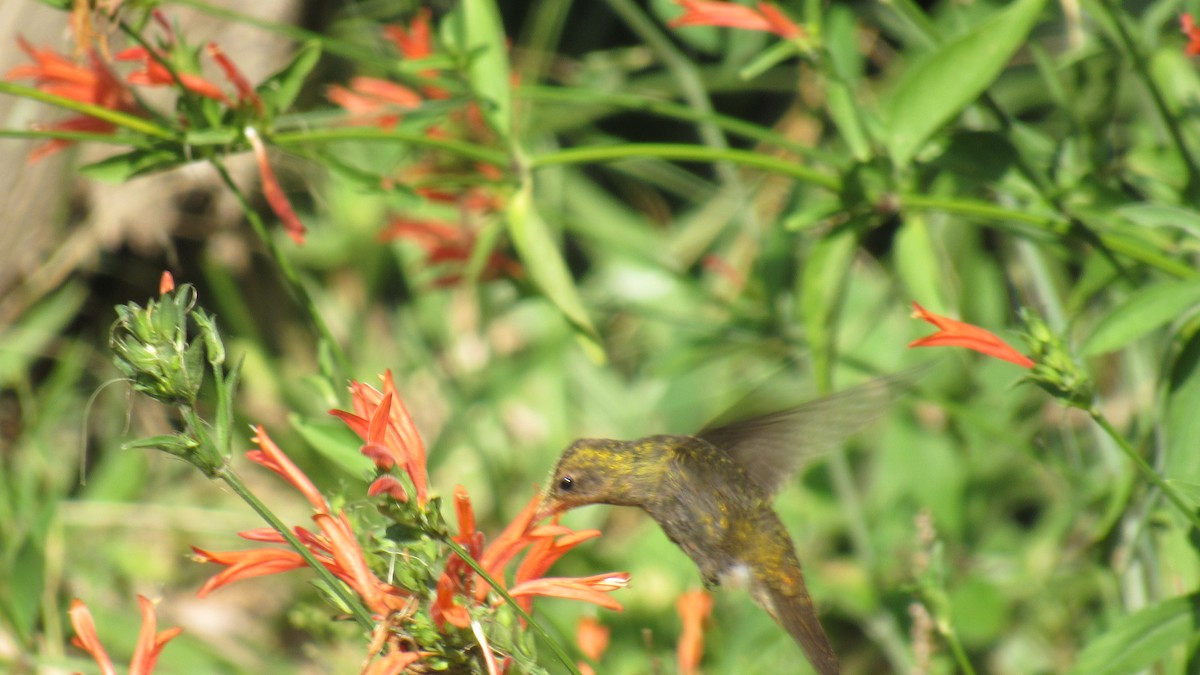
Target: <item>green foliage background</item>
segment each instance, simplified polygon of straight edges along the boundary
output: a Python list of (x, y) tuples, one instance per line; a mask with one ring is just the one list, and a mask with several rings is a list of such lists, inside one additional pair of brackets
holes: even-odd
[[(476, 262), (493, 246), (522, 260), (525, 277), (442, 286), (415, 246), (377, 240), (389, 212), (456, 218), (378, 180), (414, 159), (423, 127), (449, 107), (434, 102), (407, 116), (395, 132), (333, 128), (321, 87), (355, 73), (411, 78), (376, 36), (378, 24), (408, 20), (414, 7), (379, 2), (339, 3), (313, 32), (269, 24), (323, 55), (267, 131), (311, 231), (303, 248), (273, 230), (270, 250), (245, 226), (234, 240), (253, 263), (235, 268), (220, 263), (211, 240), (173, 242), (176, 264), (115, 249), (29, 303), (0, 333), (0, 658), (16, 672), (88, 667), (65, 651), (64, 607), (71, 596), (89, 602), (113, 654), (128, 654), (136, 632), (134, 592), (163, 596), (161, 623), (188, 628), (164, 653), (161, 672), (352, 672), (361, 657), (350, 627), (331, 627), (299, 575), (245, 582), (202, 603), (191, 596), (209, 570), (185, 560), (186, 545), (238, 548), (233, 532), (258, 526), (247, 510), (179, 461), (119, 446), (166, 424), (161, 412), (115, 388), (105, 342), (113, 304), (153, 296), (160, 268), (198, 285), (201, 303), (217, 316), (232, 354), (246, 357), (238, 420), (264, 424), (322, 485), (360, 503), (366, 476), (340, 455), (344, 430), (323, 411), (342, 405), (343, 376), (368, 381), (390, 367), (430, 446), (430, 477), (438, 494), (466, 485), (487, 531), (496, 532), (521, 508), (571, 439), (691, 432), (754, 390), (784, 405), (922, 362), (905, 344), (932, 329), (909, 318), (910, 300), (992, 330), (1020, 345), (1016, 308), (1032, 308), (1068, 341), (1096, 383), (1098, 407), (1131, 446), (1187, 497), (1200, 502), (1197, 244), (1200, 240), (1199, 79), (1177, 24), (1184, 2), (780, 2), (812, 38), (796, 48), (760, 31), (667, 27), (674, 3), (466, 0), (456, 8), (436, 3), (451, 103), (479, 100), (496, 137), (449, 152), (508, 161), (507, 210), (483, 220)], [(1018, 380), (1017, 366), (965, 353), (948, 353), (912, 394), (845, 451), (816, 458), (778, 500), (846, 673), (911, 672), (916, 646), (935, 645), (929, 672), (1070, 673), (1195, 672), (1197, 534), (1092, 420)], [(636, 511), (593, 506), (563, 518), (570, 527), (601, 527), (605, 536), (565, 557), (554, 573), (633, 572), (624, 614), (599, 613), (614, 636), (599, 673), (674, 672), (675, 598), (700, 582), (692, 563)], [(802, 672), (798, 648), (742, 593), (720, 592), (706, 638), (706, 672)], [(536, 611), (569, 642), (583, 605), (539, 599)], [(307, 515), (292, 495), (266, 477), (258, 487), (296, 522)], [(140, 154), (94, 167), (91, 176), (126, 178), (148, 166)], [(215, 123), (212, 156), (244, 150)], [(153, 150), (154, 169), (185, 161), (170, 143)], [(284, 258), (312, 303), (298, 302), (278, 268)], [(942, 631), (913, 629), (917, 601)], [(726, 262), (732, 275), (704, 263), (709, 255)]]

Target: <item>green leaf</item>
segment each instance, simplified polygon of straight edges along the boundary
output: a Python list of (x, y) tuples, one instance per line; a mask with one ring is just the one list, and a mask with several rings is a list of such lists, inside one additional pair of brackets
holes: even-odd
[(499, 13), (493, 0), (463, 0), (457, 9), (447, 17), (446, 25), (450, 28), (449, 39), (466, 57), (468, 80), (473, 91), (480, 100), (482, 113), (492, 129), (504, 139), (508, 139), (512, 131), (510, 69), (507, 54), (506, 39)]
[(525, 268), (529, 273), (533, 281), (573, 325), (585, 340), (583, 344), (593, 358), (603, 354), (596, 340), (596, 333), (565, 262), (545, 223), (541, 218), (533, 204), (531, 186), (527, 185), (510, 200), (507, 220), (510, 236)]
[(155, 149), (138, 150), (113, 156), (82, 167), (78, 170), (84, 176), (107, 183), (120, 184), (138, 176), (173, 167), (186, 162), (175, 150), (160, 148)]
[(374, 469), (373, 461), (359, 451), (362, 441), (340, 421), (315, 421), (294, 416), (291, 421), (292, 426), (316, 452), (341, 468), (349, 475), (359, 478), (371, 475)]
[(930, 306), (946, 306), (943, 290), (947, 285), (942, 277), (943, 267), (936, 254), (933, 238), (930, 232), (930, 226), (924, 214), (914, 213), (907, 217), (897, 233), (893, 255), (897, 271), (904, 283), (911, 298)]
[(321, 44), (316, 41), (308, 41), (297, 53), (291, 62), (262, 82), (257, 88), (257, 92), (267, 105), (277, 113), (288, 110), (305, 84), (306, 79), (319, 60), (322, 53)]
[(829, 373), (832, 365), (838, 311), (841, 306), (845, 284), (857, 246), (857, 235), (853, 227), (845, 226), (818, 241), (807, 257), (801, 280), (799, 307), (811, 353), (815, 371), (819, 379)]
[(908, 71), (880, 107), (888, 112), (889, 148), (894, 164), (905, 167), (931, 135), (983, 93), (1001, 73), (1009, 60), (1025, 40), (1045, 5), (1045, 0), (1019, 0), (966, 33), (945, 44)]
[(1185, 501), (1189, 503), (1194, 509), (1200, 509), (1200, 484), (1184, 481), (1172, 479), (1167, 479), (1167, 483), (1171, 485)]
[(1140, 289), (1102, 318), (1080, 347), (1081, 354), (1087, 356), (1105, 353), (1118, 349), (1179, 317), (1183, 313), (1200, 303), (1200, 281), (1179, 281), (1162, 283)]
[(80, 310), (88, 296), (88, 290), (82, 285), (70, 283), (23, 313), (20, 321), (0, 327), (0, 389), (13, 388), (17, 390), (30, 384), (24, 382), (37, 360), (52, 352), (55, 341), (61, 340), (70, 322), (78, 319)]
[(1123, 675), (1137, 672), (1157, 662), (1174, 646), (1189, 639), (1197, 629), (1198, 596), (1194, 594), (1167, 600), (1116, 620), (1105, 633), (1090, 642), (1084, 649), (1069, 675)]

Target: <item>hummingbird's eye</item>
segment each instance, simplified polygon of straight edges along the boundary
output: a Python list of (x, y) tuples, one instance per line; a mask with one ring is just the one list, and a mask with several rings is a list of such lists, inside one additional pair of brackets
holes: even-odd
[(574, 487), (574, 480), (569, 476), (565, 476), (560, 479), (559, 486), (560, 491), (571, 491)]

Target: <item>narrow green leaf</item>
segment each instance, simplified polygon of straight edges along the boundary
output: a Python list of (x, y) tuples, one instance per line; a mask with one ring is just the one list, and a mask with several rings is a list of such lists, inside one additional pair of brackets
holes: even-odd
[(984, 92), (1000, 74), (1009, 60), (1025, 40), (1045, 5), (1045, 0), (1018, 0), (966, 33), (941, 47), (909, 70), (881, 106), (888, 113), (889, 133), (889, 149), (894, 163), (899, 166), (906, 166), (930, 136)]
[(81, 167), (78, 172), (91, 179), (113, 184), (120, 184), (138, 176), (169, 168), (187, 162), (176, 151), (167, 149), (150, 149), (148, 150), (137, 150), (113, 156)]
[(446, 25), (450, 28), (449, 39), (467, 58), (467, 75), (472, 89), (481, 102), (482, 113), (492, 129), (504, 139), (509, 139), (512, 130), (510, 73), (504, 29), (494, 0), (463, 0), (456, 10), (447, 17)]
[(289, 109), (301, 90), (308, 76), (319, 60), (322, 53), (321, 44), (316, 41), (308, 41), (297, 53), (289, 64), (266, 79), (257, 87), (257, 92), (276, 114)]
[(316, 421), (295, 416), (291, 420), (292, 426), (316, 452), (344, 470), (348, 475), (358, 478), (370, 475), (374, 466), (372, 460), (362, 454), (359, 450), (361, 442), (341, 421)]
[(1179, 317), (1183, 313), (1200, 303), (1200, 281), (1177, 281), (1160, 283), (1140, 289), (1102, 318), (1080, 347), (1081, 354), (1087, 356), (1105, 353), (1118, 349)]
[[(581, 334), (591, 342), (596, 343), (596, 333), (565, 262), (545, 223), (537, 212), (532, 202), (532, 189), (527, 183), (522, 190), (513, 195), (507, 213), (509, 234), (525, 268), (536, 285), (559, 309)], [(595, 352), (590, 350), (589, 355), (596, 356)]]
[(841, 306), (845, 284), (857, 246), (857, 236), (853, 227), (844, 227), (819, 240), (808, 255), (801, 279), (799, 308), (814, 365), (814, 371), (820, 378), (831, 371), (838, 311)]
[(897, 270), (912, 299), (931, 306), (946, 306), (943, 289), (947, 286), (941, 275), (942, 267), (935, 252), (933, 238), (930, 233), (930, 226), (923, 214), (910, 214), (896, 235), (893, 256)]
[(1200, 484), (1184, 481), (1172, 479), (1167, 479), (1167, 483), (1177, 490), (1180, 495), (1194, 508), (1200, 509)]
[(1198, 596), (1194, 594), (1167, 600), (1116, 620), (1108, 630), (1085, 646), (1069, 675), (1124, 675), (1137, 672), (1157, 662), (1174, 646), (1189, 639), (1197, 629)]
[(0, 327), (0, 389), (17, 388), (30, 385), (22, 381), (28, 376), (34, 362), (51, 352), (51, 345), (57, 340), (61, 340), (67, 325), (78, 318), (80, 309), (84, 304), (88, 295), (87, 289), (80, 284), (70, 283), (23, 313), (20, 321)]

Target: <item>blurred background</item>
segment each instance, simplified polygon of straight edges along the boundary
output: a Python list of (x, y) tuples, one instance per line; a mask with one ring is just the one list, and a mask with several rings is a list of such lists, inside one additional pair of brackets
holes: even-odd
[[(496, 2), (510, 44), (515, 142), (531, 160), (533, 201), (563, 259), (591, 329), (569, 320), (506, 233), (502, 211), (518, 178), (479, 178), (470, 164), (397, 143), (343, 141), (326, 155), (276, 147), (271, 162), (310, 232), (300, 248), (272, 229), (346, 358), (346, 377), (371, 383), (389, 368), (426, 441), (435, 493), (467, 487), (484, 531), (496, 533), (522, 508), (573, 439), (694, 432), (748, 396), (783, 407), (941, 357), (936, 367), (845, 449), (816, 455), (777, 499), (828, 632), (847, 673), (958, 672), (940, 622), (980, 673), (1192, 672), (1192, 606), (1199, 562), (1192, 531), (1092, 421), (1034, 386), (1015, 386), (1021, 368), (969, 353), (908, 351), (908, 342), (934, 329), (910, 318), (911, 301), (989, 329), (1021, 348), (1017, 308), (1032, 308), (1079, 351), (1104, 415), (1160, 473), (1182, 487), (1200, 486), (1195, 424), (1197, 182), (1193, 159), (1198, 81), (1177, 21), (1190, 2), (779, 2), (813, 39), (806, 49), (772, 55), (780, 38), (762, 31), (667, 25), (684, 10), (675, 1)], [(116, 304), (153, 298), (163, 269), (198, 288), (199, 303), (217, 316), (230, 353), (246, 360), (236, 411), (240, 428), (261, 423), (323, 488), (360, 504), (368, 480), (326, 452), (346, 431), (326, 410), (346, 405), (314, 328), (229, 191), (202, 161), (113, 184), (82, 176), (75, 169), (124, 150), (90, 143), (29, 163), (36, 140), (0, 139), (0, 663), (18, 673), (84, 669), (63, 614), (70, 597), (85, 598), (114, 654), (130, 654), (137, 631), (134, 593), (160, 598), (160, 625), (186, 628), (162, 655), (160, 673), (355, 673), (362, 656), (349, 627), (335, 627), (302, 573), (251, 580), (198, 601), (194, 591), (214, 571), (189, 561), (187, 547), (241, 548), (235, 532), (260, 526), (244, 504), (166, 454), (120, 449), (130, 439), (171, 431), (170, 417), (117, 380), (107, 344)], [(395, 76), (382, 25), (409, 25), (422, 2), (158, 3), (192, 45), (215, 39), (255, 84), (285, 65), (304, 40), (322, 43), (324, 54), (279, 128), (315, 129), (340, 114), (328, 89), (356, 75)], [(598, 673), (673, 673), (680, 626), (674, 601), (701, 582), (694, 565), (638, 510), (594, 506), (567, 514), (564, 524), (605, 532), (559, 562), (556, 576), (631, 571), (620, 614), (562, 600), (538, 599), (535, 611), (571, 643), (579, 616), (596, 615), (613, 633)], [(741, 592), (720, 591), (705, 636), (705, 673), (805, 672), (796, 644)], [(52, 2), (9, 0), (0, 5), (0, 72), (28, 61), (16, 38), (70, 53), (68, 14)], [(433, 255), (427, 224), (442, 224), (494, 245), (495, 273), (464, 275), (465, 255)], [(247, 479), (290, 523), (306, 520), (309, 509), (276, 478), (249, 467)], [(19, 130), (62, 114), (25, 98), (0, 95), (0, 127)], [(402, 187), (432, 164), (462, 177), (449, 201)], [(257, 196), (258, 173), (246, 153), (227, 158), (235, 181)], [(991, 72), (971, 48), (992, 39), (1003, 56)], [(446, 112), (433, 100), (411, 119), (417, 130)], [(728, 149), (748, 151), (777, 164), (753, 167)], [(683, 143), (700, 149), (691, 159), (656, 147)], [(429, 2), (435, 26), (456, 3)], [(499, 148), (493, 136), (463, 134), (470, 143)], [(615, 151), (575, 160), (570, 151)], [(265, 201), (250, 206), (271, 222)]]

